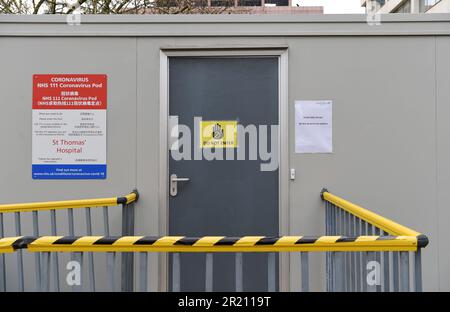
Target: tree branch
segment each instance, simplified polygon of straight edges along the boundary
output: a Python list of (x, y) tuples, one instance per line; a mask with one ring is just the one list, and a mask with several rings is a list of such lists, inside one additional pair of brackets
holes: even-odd
[[(67, 14), (71, 14), (76, 8), (77, 7), (73, 6), (71, 7), (70, 7), (66, 13)], [(78, 0), (78, 3), (79, 7), (80, 7), (88, 0)]]
[(34, 9), (32, 14), (38, 14), (39, 10), (41, 6), (46, 0), (40, 0), (36, 5)]

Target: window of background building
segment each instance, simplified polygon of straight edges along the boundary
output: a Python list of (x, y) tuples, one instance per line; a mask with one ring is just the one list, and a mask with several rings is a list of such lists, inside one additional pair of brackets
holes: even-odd
[(261, 6), (262, 3), (261, 0), (239, 0), (238, 2), (238, 6)]
[(265, 3), (268, 4), (276, 4), (276, 6), (289, 6), (289, 0), (265, 0)]
[(176, 0), (168, 0), (162, 3), (164, 7), (173, 7), (177, 6), (177, 4)]
[(411, 0), (409, 0), (405, 2), (394, 11), (393, 13), (411, 13)]
[(425, 12), (435, 5), (436, 4), (442, 0), (420, 0), (420, 12)]
[(195, 0), (193, 1), (195, 6), (204, 7), (208, 5), (208, 0)]
[(234, 6), (234, 0), (211, 0), (211, 6), (214, 7), (229, 7)]

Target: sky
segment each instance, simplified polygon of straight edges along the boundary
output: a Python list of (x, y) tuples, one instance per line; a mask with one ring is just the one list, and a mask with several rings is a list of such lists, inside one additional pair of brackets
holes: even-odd
[(352, 14), (364, 14), (365, 12), (364, 8), (361, 7), (361, 0), (293, 0), (292, 2), (294, 6), (298, 4), (301, 6), (324, 6), (324, 14), (345, 14), (343, 13)]

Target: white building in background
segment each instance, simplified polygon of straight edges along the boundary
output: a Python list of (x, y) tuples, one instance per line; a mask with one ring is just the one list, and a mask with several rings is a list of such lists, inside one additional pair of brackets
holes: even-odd
[[(377, 9), (376, 13), (384, 14), (391, 13), (450, 13), (450, 0), (361, 0), (361, 5), (366, 8), (373, 7)], [(371, 4), (372, 6), (368, 5)]]

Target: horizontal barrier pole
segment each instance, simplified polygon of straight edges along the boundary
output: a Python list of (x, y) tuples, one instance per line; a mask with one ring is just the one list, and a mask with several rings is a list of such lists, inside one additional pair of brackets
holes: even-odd
[(14, 237), (0, 238), (0, 254), (3, 253), (10, 253), (15, 251), (17, 249), (22, 247), (18, 245), (17, 244), (22, 242), (23, 236), (17, 236), (19, 237)]
[(328, 192), (329, 191), (324, 191), (321, 193), (323, 199), (339, 207), (344, 210), (369, 223), (385, 231), (392, 235), (405, 236), (418, 236), (423, 235), (418, 232), (375, 213)]
[(216, 236), (196, 237), (170, 236), (157, 237), (145, 236), (128, 236), (118, 237), (96, 236), (83, 236), (79, 237), (67, 236), (45, 236), (41, 237), (18, 237), (14, 243), (10, 238), (9, 243), (17, 248), (26, 248), (31, 252), (301, 252), (348, 251), (417, 251), (417, 238), (412, 236), (360, 236), (356, 237), (336, 236), (291, 236), (275, 237), (255, 236), (233, 237)]
[(71, 200), (59, 201), (40, 202), (30, 203), (8, 204), (0, 205), (0, 213), (21, 212), (27, 212), (45, 210), (65, 209), (72, 208), (99, 207), (110, 206), (114, 206), (122, 204), (128, 204), (132, 202), (137, 201), (138, 197), (138, 191), (134, 191), (123, 197), (100, 198), (92, 199)]

